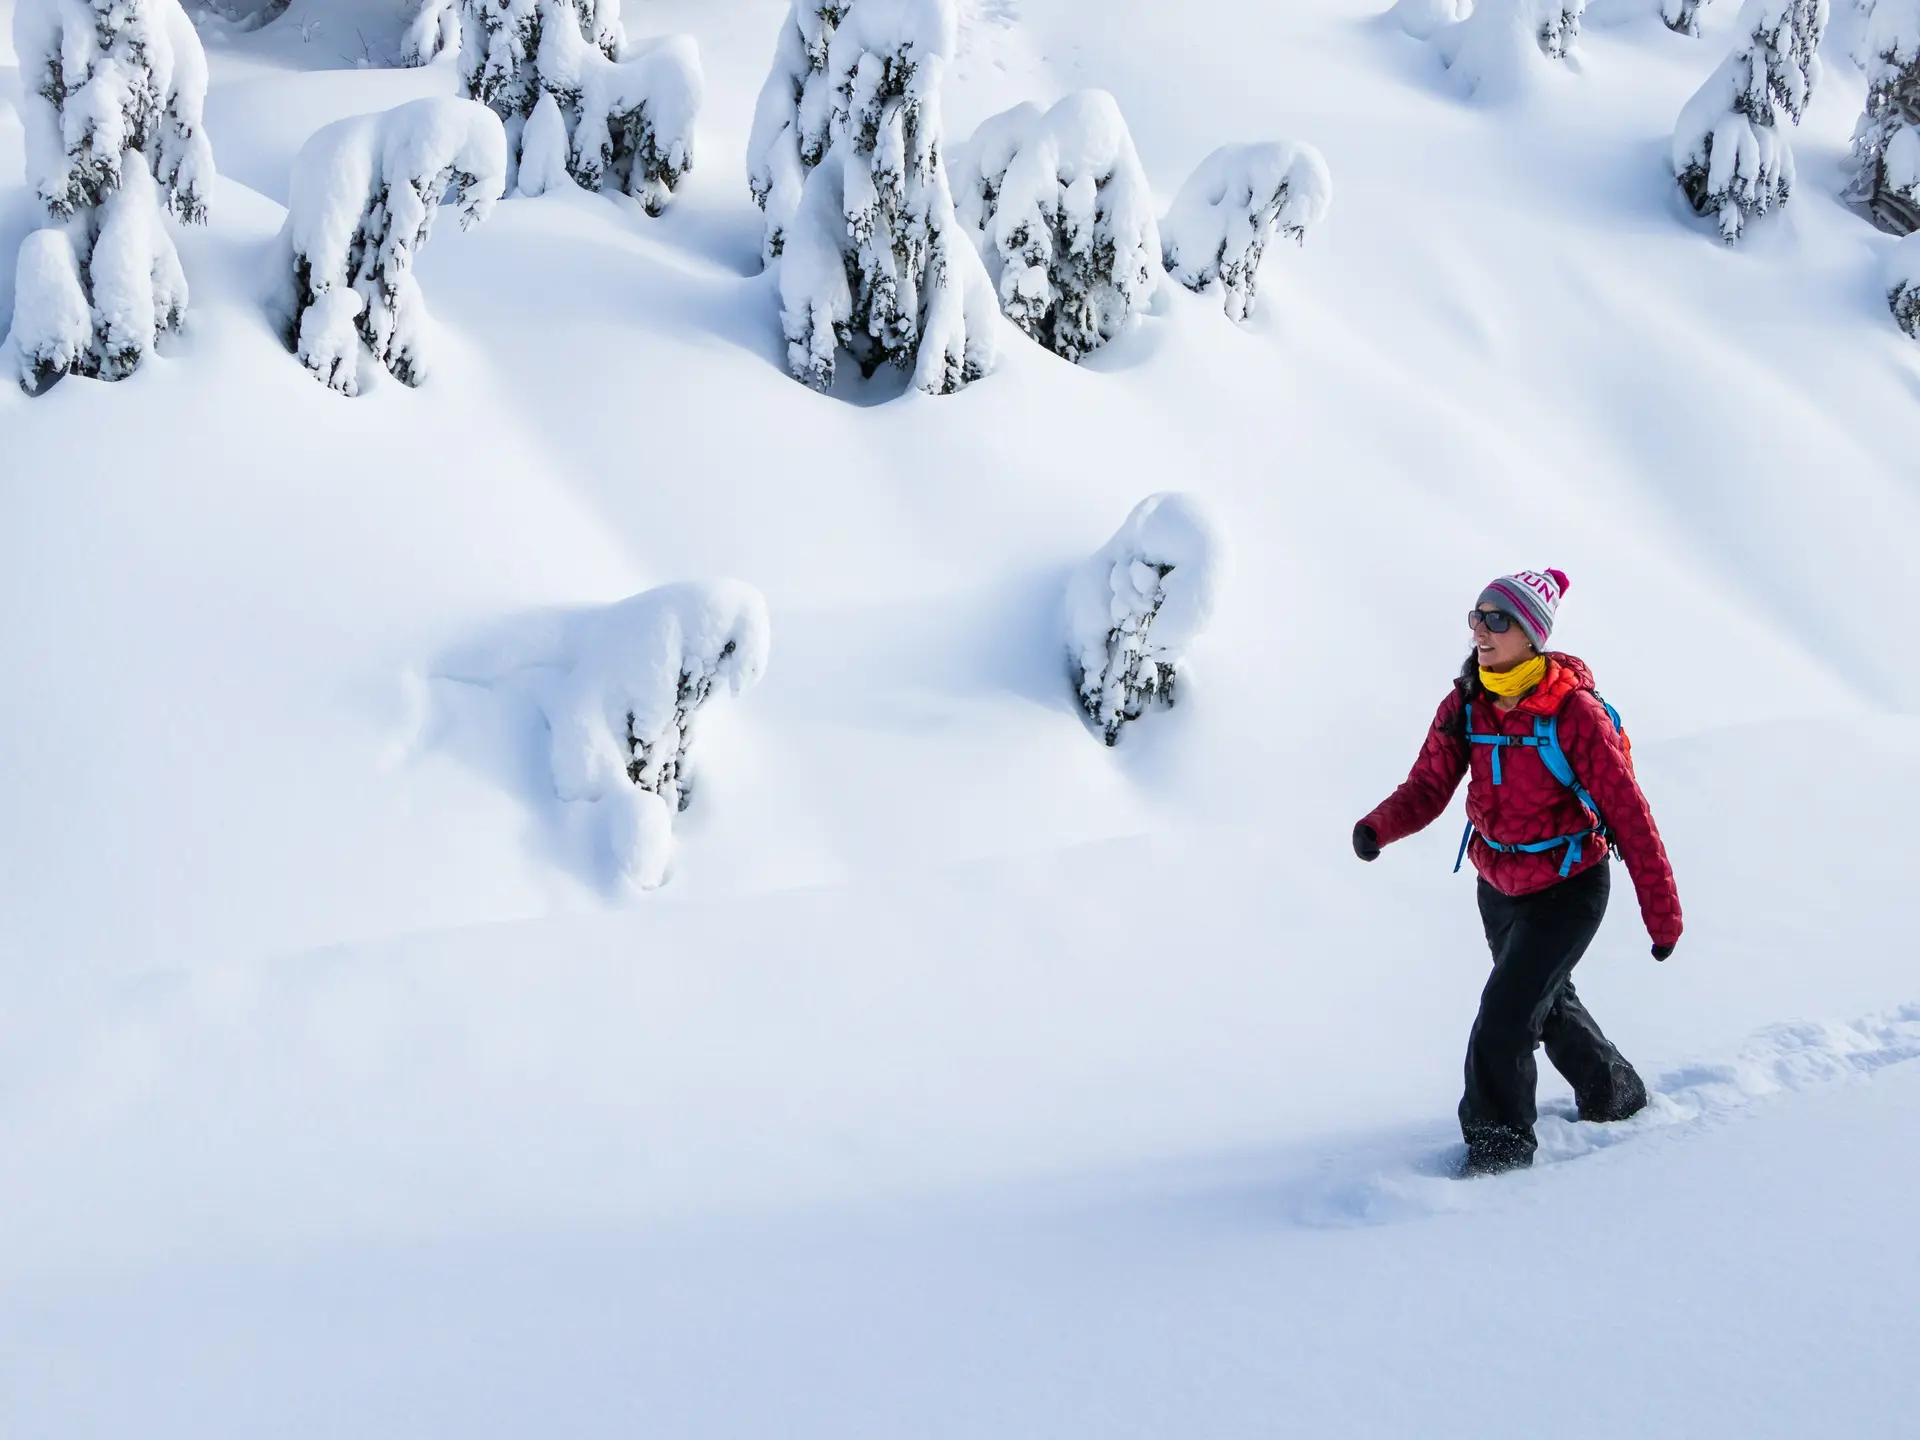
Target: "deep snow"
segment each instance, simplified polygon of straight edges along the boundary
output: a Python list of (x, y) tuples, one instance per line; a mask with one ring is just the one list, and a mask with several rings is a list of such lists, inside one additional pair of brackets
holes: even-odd
[[(696, 167), (658, 220), (624, 197), (506, 199), (481, 230), (444, 225), (418, 257), (436, 368), (418, 391), (378, 373), (354, 401), (325, 391), (279, 346), (264, 306), (295, 153), (322, 124), (453, 89), (453, 69), (381, 70), (402, 18), (379, 0), (302, 0), (261, 32), (210, 24), (213, 223), (175, 234), (193, 297), (186, 333), (129, 380), (0, 399), (0, 1428), (23, 1437), (140, 1434), (1507, 1435), (1896, 1434), (1915, 1412), (1911, 881), (1920, 846), (1897, 822), (1920, 787), (1910, 550), (1919, 525), (1920, 352), (1886, 313), (1887, 238), (1834, 199), (1863, 89), (1838, 23), (1796, 151), (1799, 188), (1730, 251), (1685, 207), (1665, 160), (1675, 116), (1732, 43), (1729, 0), (1707, 7), (1700, 41), (1670, 35), (1640, 0), (1592, 0), (1577, 66), (1536, 65), (1475, 100), (1373, 0), (977, 0), (943, 99), (954, 137), (1013, 104), (1097, 86), (1117, 97), (1161, 206), (1221, 143), (1292, 139), (1324, 153), (1337, 199), (1305, 249), (1272, 247), (1251, 322), (1168, 283), (1140, 327), (1074, 368), (1004, 328), (999, 369), (951, 398), (845, 374), (824, 398), (792, 382), (743, 159), (781, 0), (628, 0), (629, 31), (694, 34), (707, 80)], [(1459, 617), (1491, 574), (1546, 563), (1573, 577), (1556, 641), (1587, 659), (1626, 718), (1688, 912), (1679, 953), (1656, 966), (1624, 891), (1581, 973), (1583, 996), (1670, 1105), (1618, 1144), (1550, 1118), (1537, 1174), (1461, 1186), (1438, 1178), (1484, 951), (1447, 822), (1364, 868), (1346, 850), (1349, 825), (1401, 777), (1465, 642)], [(727, 575), (766, 594), (773, 642), (765, 682), (704, 718), (702, 785), (664, 889), (612, 892), (531, 804), (547, 737), (450, 675), (447, 657), (540, 614)], [(1081, 721), (1060, 650), (1064, 580), (1153, 491), (1194, 491), (1230, 536), (1237, 565), (1172, 711), (1149, 713), (1109, 752)], [(1724, 1104), (1705, 1073), (1781, 1023), (1893, 1018), (1802, 1054), (1869, 1056)], [(0, 103), (0, 256), (25, 228), (17, 123)]]

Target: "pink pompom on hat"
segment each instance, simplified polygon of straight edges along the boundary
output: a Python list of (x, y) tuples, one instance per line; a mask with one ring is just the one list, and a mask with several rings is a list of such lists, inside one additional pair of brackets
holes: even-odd
[(1537, 648), (1545, 650), (1553, 627), (1557, 606), (1571, 585), (1565, 573), (1556, 569), (1548, 569), (1540, 572), (1524, 571), (1498, 578), (1481, 591), (1476, 607), (1491, 604), (1517, 619)]

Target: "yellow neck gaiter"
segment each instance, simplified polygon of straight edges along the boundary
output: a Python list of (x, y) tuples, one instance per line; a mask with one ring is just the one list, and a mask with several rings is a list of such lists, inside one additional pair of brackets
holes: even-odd
[(1546, 657), (1537, 655), (1533, 659), (1504, 672), (1491, 671), (1483, 667), (1478, 670), (1482, 686), (1490, 693), (1504, 698), (1519, 696), (1537, 686), (1544, 679), (1547, 663)]

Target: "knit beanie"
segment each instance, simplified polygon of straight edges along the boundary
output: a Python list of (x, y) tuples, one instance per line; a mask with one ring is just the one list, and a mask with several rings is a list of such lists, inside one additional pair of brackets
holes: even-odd
[(1558, 604), (1571, 584), (1564, 572), (1549, 568), (1543, 572), (1523, 571), (1495, 579), (1481, 593), (1475, 606), (1491, 604), (1516, 618), (1538, 649), (1545, 650), (1552, 629)]

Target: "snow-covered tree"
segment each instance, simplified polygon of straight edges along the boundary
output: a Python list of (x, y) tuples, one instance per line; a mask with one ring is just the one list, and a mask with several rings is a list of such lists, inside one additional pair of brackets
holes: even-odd
[(1853, 144), (1857, 167), (1849, 195), (1869, 205), (1880, 225), (1902, 236), (1920, 229), (1920, 135), (1914, 128), (1920, 120), (1920, 0), (1878, 0), (1868, 21), (1864, 43), (1868, 87), (1865, 111), (1856, 129)]
[(1920, 340), (1920, 235), (1909, 234), (1893, 245), (1889, 254), (1885, 275), (1889, 305), (1897, 324), (1909, 336)]
[(1083, 711), (1109, 747), (1115, 744), (1123, 727), (1154, 705), (1173, 705), (1182, 661), (1193, 641), (1209, 624), (1230, 570), (1228, 545), (1195, 496), (1165, 491), (1142, 500), (1112, 539), (1071, 575), (1066, 593), (1065, 615), (1070, 673)]
[(349, 118), (324, 127), (307, 142), (294, 163), (288, 217), (279, 238), (283, 284), (279, 317), (287, 344), (323, 383), (348, 395), (358, 394), (360, 345), (405, 385), (419, 385), (427, 369), (422, 349), (427, 312), (412, 266), (444, 197), (452, 193), (464, 228), (483, 221), (503, 192), (506, 164), (504, 131), (496, 115), (473, 101), (430, 97), (385, 112)]
[[(621, 22), (620, 0), (423, 0), (402, 42), (403, 58), (417, 65), (458, 41), (463, 94), (492, 108), (506, 128), (510, 170), (522, 161), (525, 129), (546, 95), (552, 97), (567, 134), (567, 169), (575, 181), (588, 189), (613, 189), (638, 197), (651, 214), (659, 214), (694, 161), (694, 128), (705, 88), (696, 45), (688, 36), (665, 36), (630, 42)], [(550, 133), (535, 137), (543, 144), (542, 163), (551, 158)], [(551, 178), (544, 175), (532, 194), (545, 189)]]
[(17, 0), (13, 40), (21, 67), (29, 180), (58, 234), (32, 237), (17, 259), (15, 344), (23, 388), (35, 394), (66, 372), (119, 380), (136, 369), (162, 334), (182, 327), (189, 294), (165, 217), (204, 224), (215, 171), (202, 117), (208, 75), (202, 46), (178, 0)]
[(739, 581), (666, 585), (600, 608), (529, 616), (443, 662), (442, 675), (509, 699), (516, 714), (538, 713), (538, 743), (546, 749), (550, 790), (528, 796), (590, 848), (593, 869), (611, 868), (620, 881), (650, 890), (664, 882), (673, 851), (672, 819), (694, 800), (702, 716), (719, 695), (740, 695), (758, 683), (768, 662), (770, 630), (765, 600), (756, 589)]
[(1681, 112), (1672, 142), (1671, 160), (1677, 180), (1698, 215), (1716, 214), (1724, 241), (1737, 241), (1748, 219), (1787, 202), (1795, 179), (1792, 152), (1783, 132), (1785, 123), (1797, 124), (1810, 98), (1818, 70), (1817, 50), (1828, 20), (1828, 0), (1747, 0), (1737, 27), (1743, 38)]
[[(943, 151), (939, 86), (955, 42), (954, 0), (851, 0), (841, 11), (814, 10), (814, 18), (833, 18), (819, 94), (830, 97), (825, 149), (812, 164), (796, 129), (779, 143), (793, 143), (802, 180), (796, 205), (769, 237), (769, 252), (778, 255), (783, 324), (791, 373), (819, 390), (832, 385), (839, 350), (849, 352), (867, 376), (884, 363), (913, 370), (915, 387), (934, 394), (950, 393), (986, 373), (995, 361), (997, 316), (991, 280), (956, 216)], [(762, 172), (751, 171), (755, 193), (770, 214), (790, 197), (791, 173), (762, 188)], [(788, 40), (783, 36), (775, 77), (786, 73)], [(764, 96), (756, 140), (770, 125)], [(797, 0), (788, 24), (798, 26), (801, 8), (813, 0)], [(804, 95), (794, 97), (798, 125)]]
[(1275, 232), (1302, 244), (1309, 230), (1323, 220), (1331, 204), (1332, 180), (1324, 159), (1312, 146), (1287, 142), (1227, 145), (1213, 152), (1190, 176), (1161, 225), (1164, 261), (1167, 273), (1196, 293), (1217, 282), (1222, 285), (1227, 316), (1243, 320), (1255, 309), (1257, 275), (1267, 247)]
[(1151, 192), (1118, 104), (1105, 91), (1087, 90), (1068, 95), (1043, 114), (1026, 104), (992, 118), (981, 127), (959, 167), (958, 202), (962, 219), (979, 236), (1005, 312), (1024, 332), (1061, 356), (1075, 361), (1119, 335), (1131, 317), (1147, 307), (1158, 281), (1162, 247)]

